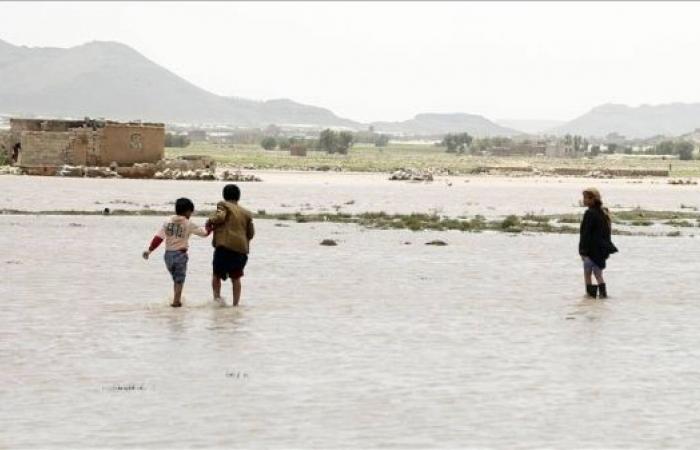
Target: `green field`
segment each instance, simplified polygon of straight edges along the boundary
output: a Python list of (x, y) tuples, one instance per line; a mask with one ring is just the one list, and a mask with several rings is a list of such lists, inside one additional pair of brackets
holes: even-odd
[(287, 151), (267, 151), (256, 145), (226, 145), (203, 143), (197, 143), (185, 148), (166, 148), (166, 157), (173, 158), (184, 155), (204, 155), (214, 158), (220, 165), (241, 168), (286, 170), (336, 170), (360, 172), (390, 172), (402, 168), (429, 169), (439, 169), (447, 171), (451, 174), (467, 174), (478, 167), (512, 167), (529, 166), (541, 170), (564, 167), (571, 168), (585, 168), (591, 170), (604, 169), (667, 169), (671, 168), (671, 177), (700, 177), (700, 161), (665, 160), (628, 157), (623, 159), (606, 157), (569, 159), (540, 157), (529, 158), (515, 157), (493, 157), (447, 154), (443, 148), (427, 144), (399, 144), (393, 143), (382, 149), (377, 148), (372, 145), (355, 145), (347, 155), (332, 155), (317, 151), (309, 151), (306, 157), (291, 156)]

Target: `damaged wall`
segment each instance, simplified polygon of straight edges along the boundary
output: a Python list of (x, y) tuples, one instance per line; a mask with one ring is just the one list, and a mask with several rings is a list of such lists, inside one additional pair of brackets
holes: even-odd
[(30, 119), (11, 119), (11, 130), (9, 134), (10, 149), (15, 141), (21, 143), (18, 165), (28, 167), (72, 165), (107, 166), (114, 162), (120, 165), (157, 162), (164, 157), (164, 148), (165, 130), (163, 124), (122, 123), (89, 120), (81, 121), (73, 121)]
[(164, 158), (164, 149), (165, 131), (163, 126), (120, 124), (107, 123), (101, 130), (102, 136), (98, 165), (108, 165), (114, 161), (121, 165), (145, 162), (156, 162)]
[(38, 131), (61, 132), (65, 132), (73, 128), (77, 128), (85, 126), (94, 121), (76, 120), (39, 119), (21, 119), (11, 118), (10, 121), (12, 132), (20, 133), (26, 131)]
[[(67, 154), (70, 141), (70, 135), (65, 132), (58, 132), (26, 131), (21, 134), (20, 144), (22, 149), (19, 160), (20, 165), (37, 166), (46, 165), (55, 166), (62, 165), (67, 158)], [(31, 151), (24, 150), (31, 149)]]

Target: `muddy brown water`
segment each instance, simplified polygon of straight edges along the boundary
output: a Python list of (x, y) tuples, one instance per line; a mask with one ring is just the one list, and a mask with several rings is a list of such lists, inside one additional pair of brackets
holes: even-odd
[[(161, 219), (156, 217), (0, 216), (0, 299), (0, 447), (15, 448), (349, 448), (459, 447), (498, 448), (695, 448), (700, 439), (696, 418), (700, 383), (697, 272), (700, 244), (693, 238), (617, 237), (621, 253), (612, 257), (607, 275), (612, 297), (604, 302), (583, 300), (575, 236), (444, 232), (366, 231), (351, 225), (260, 222), (244, 284), (243, 306), (220, 308), (210, 303), (209, 274), (211, 251), (208, 241), (193, 237), (183, 309), (168, 308), (170, 282), (162, 262), (162, 249), (147, 263), (139, 256)], [(165, 197), (174, 197), (182, 185), (165, 182), (125, 182), (119, 195), (110, 182), (88, 181), (102, 190), (81, 193), (76, 206), (96, 198), (129, 197), (141, 201), (151, 197), (138, 189), (146, 187)], [(72, 180), (33, 201), (55, 207), (60, 194), (75, 187)], [(190, 195), (204, 201), (218, 185), (194, 184)], [(338, 240), (336, 248), (318, 245), (325, 237)], [(448, 241), (445, 247), (425, 246), (432, 238)]]
[[(647, 209), (679, 210), (682, 206), (700, 207), (700, 185), (672, 186), (663, 179), (632, 180), (626, 179), (599, 180), (568, 178), (443, 177), (432, 183), (389, 181), (387, 174), (326, 173), (254, 172), (265, 181), (258, 183), (240, 183), (243, 193), (243, 203), (255, 211), (264, 210), (269, 213), (292, 212), (332, 212), (338, 210), (348, 213), (384, 211), (388, 213), (434, 212), (453, 217), (480, 214), (488, 217), (530, 213), (563, 213), (580, 212), (578, 205), (581, 189), (593, 185), (600, 189), (608, 206), (630, 208), (639, 206)], [(212, 209), (221, 196), (222, 182), (191, 181), (87, 179), (51, 177), (0, 176), (0, 204), (2, 208), (27, 210), (100, 210), (104, 208), (135, 210), (149, 207), (158, 210), (171, 209), (173, 200), (181, 196), (191, 197), (199, 210)]]

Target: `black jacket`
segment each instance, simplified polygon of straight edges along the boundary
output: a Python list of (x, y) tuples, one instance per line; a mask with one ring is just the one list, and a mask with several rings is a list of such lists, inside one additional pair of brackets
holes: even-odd
[(604, 269), (606, 265), (606, 261), (610, 254), (616, 253), (618, 250), (611, 241), (611, 228), (605, 214), (600, 207), (592, 207), (587, 209), (582, 220), (580, 230), (579, 253), (582, 256), (588, 256), (599, 268)]

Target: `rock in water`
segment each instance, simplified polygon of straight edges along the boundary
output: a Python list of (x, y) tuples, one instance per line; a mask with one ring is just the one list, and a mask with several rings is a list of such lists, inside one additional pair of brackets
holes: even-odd
[(320, 244), (320, 245), (325, 246), (336, 246), (338, 245), (336, 241), (332, 239), (324, 239)]
[(433, 172), (428, 170), (406, 169), (399, 169), (391, 174), (389, 180), (412, 181), (434, 181)]
[(448, 245), (447, 242), (440, 240), (435, 240), (428, 242), (424, 245), (442, 246), (446, 246)]

